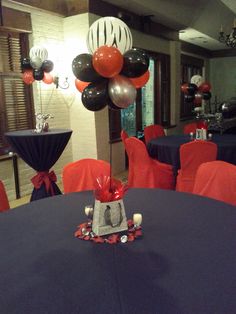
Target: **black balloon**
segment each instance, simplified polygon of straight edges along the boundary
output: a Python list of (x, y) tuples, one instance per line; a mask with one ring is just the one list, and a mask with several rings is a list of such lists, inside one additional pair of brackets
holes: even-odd
[(139, 49), (133, 48), (124, 53), (123, 58), (124, 58), (124, 62), (123, 67), (121, 73), (122, 74), (126, 76), (131, 78), (135, 78), (140, 76), (144, 74), (148, 69), (149, 65), (149, 58), (147, 54), (143, 50)]
[(44, 72), (48, 73), (52, 71), (54, 66), (53, 62), (49, 60), (44, 60), (42, 64), (41, 68)]
[(195, 93), (198, 89), (197, 85), (192, 83), (189, 83), (187, 89), (187, 93), (190, 95), (194, 95)]
[(28, 58), (22, 58), (21, 61), (21, 66), (22, 70), (31, 69), (32, 69), (32, 67), (30, 63), (30, 59)]
[(85, 82), (93, 82), (98, 80), (102, 78), (101, 77), (95, 70), (92, 63), (92, 55), (84, 53), (85, 54), (81, 54), (74, 58), (74, 59), (72, 62), (72, 70), (77, 79), (78, 79)]
[(211, 92), (204, 92), (202, 93), (202, 97), (204, 100), (208, 100), (211, 99)]
[(186, 94), (184, 94), (184, 100), (187, 102), (193, 102), (194, 98), (195, 98), (194, 95)]
[(102, 80), (102, 81), (90, 83), (87, 87), (83, 90), (81, 98), (82, 102), (86, 109), (90, 110), (91, 111), (98, 111), (102, 109), (107, 105), (108, 95), (108, 80)]
[(44, 71), (41, 69), (34, 69), (33, 71), (33, 75), (34, 79), (39, 81), (43, 79), (44, 75)]

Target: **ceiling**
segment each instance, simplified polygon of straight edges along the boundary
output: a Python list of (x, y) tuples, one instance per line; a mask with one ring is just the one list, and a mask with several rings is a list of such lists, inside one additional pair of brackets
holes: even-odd
[(212, 51), (228, 49), (226, 45), (218, 41), (218, 34), (222, 24), (222, 26), (224, 31), (228, 33), (231, 31), (236, 14), (236, 0), (174, 0), (103, 0), (142, 16), (150, 15), (152, 21), (159, 23), (179, 31), (179, 37), (182, 40), (201, 47)]

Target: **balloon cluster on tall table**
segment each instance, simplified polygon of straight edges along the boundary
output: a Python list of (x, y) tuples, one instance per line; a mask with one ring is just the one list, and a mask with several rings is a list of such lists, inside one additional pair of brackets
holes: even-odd
[[(72, 70), (76, 78), (75, 83), (76, 88), (82, 93), (81, 98), (83, 104), (86, 109), (94, 112), (102, 109), (108, 106), (110, 110), (120, 110), (126, 108), (135, 102), (137, 90), (146, 84), (149, 79), (149, 58), (145, 51), (136, 48), (132, 48), (132, 35), (127, 25), (119, 19), (114, 17), (104, 17), (94, 22), (90, 28), (87, 37), (87, 46), (89, 53), (80, 54), (73, 59), (72, 66)], [(127, 220), (123, 201), (123, 197), (127, 189), (121, 182), (114, 179), (111, 177), (96, 178), (95, 202), (95, 206), (86, 206), (85, 212), (89, 219), (88, 223), (81, 224), (75, 234), (75, 236), (83, 239), (101, 243), (112, 243), (132, 241), (142, 234), (140, 225), (142, 220), (142, 215), (138, 213), (133, 215), (133, 220)]]
[[(52, 61), (48, 59), (48, 52), (46, 48), (41, 46), (34, 46), (30, 49), (29, 58), (22, 58), (21, 62), (22, 72), (23, 70), (22, 78), (25, 84), (29, 85), (36, 81), (41, 81), (46, 84), (50, 84), (54, 82), (54, 79), (50, 72), (53, 70), (54, 65)], [(47, 120), (53, 117), (49, 114), (42, 114), (42, 107), (40, 111), (36, 113), (36, 125), (35, 132), (37, 133), (44, 132), (48, 131), (49, 126)]]
[[(197, 126), (196, 135), (196, 139), (207, 139), (207, 121), (203, 104), (203, 101), (206, 101), (211, 99), (211, 85), (209, 82), (205, 82), (202, 77), (201, 75), (195, 75), (191, 77), (191, 79), (190, 83), (186, 83), (182, 84), (181, 89), (181, 90), (184, 94), (184, 100), (189, 103), (194, 103), (195, 106), (194, 110), (196, 114)], [(191, 136), (193, 136), (192, 133)]]

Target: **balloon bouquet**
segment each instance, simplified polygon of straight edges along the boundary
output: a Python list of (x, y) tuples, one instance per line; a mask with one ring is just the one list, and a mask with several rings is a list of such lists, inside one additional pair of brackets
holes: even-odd
[(53, 69), (54, 65), (52, 61), (48, 60), (48, 52), (46, 48), (39, 46), (35, 46), (30, 49), (30, 58), (22, 58), (21, 62), (22, 72), (23, 70), (23, 75), (22, 77), (25, 84), (32, 84), (35, 80), (40, 81), (42, 80), (44, 83), (49, 84), (53, 83), (53, 77), (50, 73)]
[(198, 107), (202, 105), (202, 100), (210, 100), (211, 98), (211, 87), (210, 83), (204, 81), (201, 75), (193, 75), (191, 79), (190, 83), (185, 83), (181, 86), (181, 90), (184, 94), (184, 98), (186, 102), (192, 102), (194, 103), (196, 107)]
[[(54, 65), (52, 61), (48, 60), (48, 52), (46, 48), (39, 46), (33, 46), (30, 50), (30, 58), (22, 58), (21, 65), (23, 73), (22, 78), (25, 84), (29, 85), (35, 81), (42, 81), (47, 84), (50, 84), (54, 82), (54, 78), (50, 73), (53, 69)], [(41, 105), (41, 112), (35, 114), (36, 118), (36, 127), (35, 132), (38, 133), (45, 131), (48, 131), (49, 126), (46, 120), (53, 117), (49, 114), (43, 114)]]
[(84, 107), (91, 111), (97, 111), (103, 109), (107, 104), (109, 108), (115, 110), (126, 108), (134, 102), (136, 98), (137, 90), (146, 84), (149, 78), (149, 58), (145, 52), (140, 49), (132, 48), (132, 38), (130, 30), (124, 22), (117, 18), (113, 17), (105, 17), (99, 19), (92, 24), (87, 35), (87, 47), (90, 53), (84, 53), (75, 57), (72, 63), (72, 70), (76, 78), (75, 83), (76, 88), (82, 93), (81, 99)]

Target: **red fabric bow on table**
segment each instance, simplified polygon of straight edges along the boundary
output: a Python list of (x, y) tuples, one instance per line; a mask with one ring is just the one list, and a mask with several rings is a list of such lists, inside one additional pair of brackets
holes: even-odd
[(31, 181), (36, 189), (39, 189), (44, 182), (46, 189), (47, 193), (48, 192), (50, 191), (51, 195), (54, 195), (54, 190), (52, 184), (52, 182), (56, 182), (57, 180), (56, 173), (55, 175), (54, 171), (49, 172), (47, 171), (41, 171), (43, 172), (38, 172), (31, 180)]

